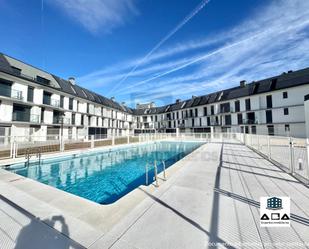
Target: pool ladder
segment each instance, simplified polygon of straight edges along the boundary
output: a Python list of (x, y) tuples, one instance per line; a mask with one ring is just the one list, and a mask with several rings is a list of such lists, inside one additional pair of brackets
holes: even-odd
[(25, 163), (27, 168), (28, 166), (29, 168), (29, 161), (31, 157), (30, 152), (30, 148), (27, 148), (26, 151), (25, 158), (27, 161)]
[[(155, 159), (154, 164), (154, 176), (153, 180), (155, 181), (155, 186), (158, 187), (159, 187), (158, 176), (157, 162)], [(168, 180), (167, 179), (166, 174), (166, 168), (165, 161), (162, 161), (163, 169), (163, 173), (164, 181)], [(146, 173), (145, 171), (146, 181), (146, 186), (147, 186), (149, 181), (148, 170), (148, 163), (146, 163), (145, 169)]]
[[(30, 148), (27, 148), (26, 150), (25, 159), (27, 160), (25, 164), (26, 164), (27, 167), (29, 167), (31, 155), (30, 152)], [(36, 158), (38, 158), (38, 162), (40, 166), (41, 163), (41, 148), (39, 147), (36, 154)]]

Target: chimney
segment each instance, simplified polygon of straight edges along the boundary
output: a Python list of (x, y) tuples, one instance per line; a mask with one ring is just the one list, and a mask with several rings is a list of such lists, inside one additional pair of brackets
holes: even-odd
[(293, 71), (294, 70), (289, 70), (288, 73), (292, 73)]
[(75, 85), (75, 78), (73, 77), (69, 77), (68, 80), (72, 85)]
[(240, 87), (245, 87), (246, 83), (246, 80), (241, 80), (240, 83)]
[(192, 99), (194, 99), (198, 96), (193, 95), (192, 94)]
[(113, 97), (109, 98), (113, 101), (115, 101), (115, 97)]
[(176, 104), (180, 103), (181, 99), (176, 99)]
[(125, 106), (125, 102), (123, 102), (125, 101), (121, 102), (121, 105)]

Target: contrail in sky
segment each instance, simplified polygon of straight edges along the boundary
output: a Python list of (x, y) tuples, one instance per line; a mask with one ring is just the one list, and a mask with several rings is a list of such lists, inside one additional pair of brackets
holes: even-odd
[[(166, 71), (154, 76), (142, 81), (136, 83), (126, 88), (129, 89), (143, 84), (172, 73), (174, 72), (182, 69), (204, 60), (207, 58), (219, 53), (223, 51), (236, 46), (240, 44), (257, 38), (261, 36), (266, 35), (273, 30), (269, 29), (268, 30), (262, 31), (256, 34), (246, 38), (233, 43), (228, 44), (213, 51), (197, 58), (191, 60), (184, 64), (167, 71)], [(308, 25), (309, 24), (309, 20), (296, 25), (289, 28), (285, 28), (281, 29), (279, 33), (284, 33), (290, 30), (304, 26)]]
[(130, 72), (123, 77), (109, 92), (108, 94), (114, 91), (120, 85), (133, 73), (134, 73), (137, 68), (144, 62), (158, 49), (169, 39), (179, 30), (197, 14), (211, 1), (209, 0), (202, 0), (198, 6), (188, 15), (173, 29), (150, 50), (134, 67), (130, 70)]

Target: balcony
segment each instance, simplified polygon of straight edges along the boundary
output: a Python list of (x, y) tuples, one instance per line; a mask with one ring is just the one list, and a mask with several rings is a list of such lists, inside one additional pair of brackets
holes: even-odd
[(224, 107), (226, 108), (221, 108), (218, 113), (219, 114), (229, 113), (233, 112), (233, 108), (231, 107)]
[(11, 92), (11, 97), (15, 99), (21, 100), (22, 102), (23, 98), (23, 92), (19, 90), (12, 89)]
[(258, 119), (243, 119), (243, 124), (258, 124)]
[(23, 99), (23, 92), (19, 90), (11, 89), (11, 86), (5, 86), (1, 85), (0, 88), (0, 95), (3, 96), (12, 98), (17, 99), (22, 101)]
[(51, 98), (50, 101), (50, 105), (56, 107), (58, 107), (59, 109), (60, 105), (60, 100)]
[(69, 125), (71, 124), (70, 119), (71, 118), (67, 118), (59, 116), (54, 116), (53, 119), (53, 124), (60, 124)]
[(28, 112), (15, 111), (17, 112), (13, 112), (12, 121), (24, 122), (39, 123), (40, 123), (40, 115), (33, 114), (29, 114)]

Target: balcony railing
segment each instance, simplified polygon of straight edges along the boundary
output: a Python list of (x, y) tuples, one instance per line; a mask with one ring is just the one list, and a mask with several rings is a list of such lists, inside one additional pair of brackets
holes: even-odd
[(60, 107), (60, 100), (56, 99), (53, 99), (53, 97), (50, 101), (50, 105), (51, 105), (55, 107)]
[(0, 89), (0, 95), (2, 96), (9, 97), (20, 100), (23, 100), (23, 95), (22, 91), (13, 89), (12, 90), (10, 86), (1, 86)]
[(70, 122), (70, 118), (61, 117), (57, 116), (54, 116), (53, 119), (53, 124), (63, 124), (67, 125), (71, 124)]
[(258, 124), (258, 119), (243, 119), (243, 124)]
[(23, 92), (19, 90), (12, 89), (11, 92), (11, 97), (19, 100), (23, 100)]
[(39, 123), (40, 121), (40, 115), (26, 113), (24, 112), (13, 112), (12, 120), (15, 121), (24, 122)]

